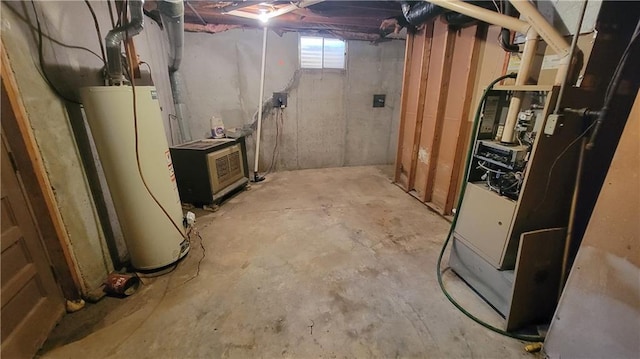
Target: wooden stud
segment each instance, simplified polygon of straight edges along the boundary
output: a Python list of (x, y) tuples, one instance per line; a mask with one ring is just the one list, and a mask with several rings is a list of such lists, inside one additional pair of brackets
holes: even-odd
[(420, 194), (419, 199), (424, 202), (431, 200), (436, 167), (438, 163), (438, 158), (442, 128), (449, 90), (450, 75), (452, 68), (452, 58), (456, 40), (455, 32), (449, 30), (446, 23), (439, 21), (436, 25), (433, 42), (438, 47), (433, 49), (434, 57), (430, 71), (432, 74), (430, 83), (428, 84), (429, 92), (432, 96), (428, 101), (429, 106), (424, 109), (428, 124), (422, 134), (421, 141), (421, 146), (425, 149), (428, 154), (424, 170), (424, 179), (416, 189)]
[(460, 162), (461, 150), (465, 128), (468, 124), (468, 115), (477, 64), (479, 56), (479, 41), (477, 37), (478, 27), (474, 26), (460, 30), (456, 37), (456, 41), (451, 60), (451, 72), (446, 104), (441, 127), (437, 158), (433, 175), (433, 181), (431, 198), (427, 205), (443, 215), (450, 214), (454, 201)]
[(132, 78), (141, 79), (141, 73), (137, 54), (133, 40), (133, 38), (128, 38), (125, 42), (125, 50), (127, 57), (131, 63), (131, 67), (133, 68)]
[(397, 147), (394, 182), (402, 186), (401, 176), (403, 171), (402, 164), (402, 159), (404, 135), (404, 129), (406, 121), (406, 111), (408, 92), (409, 80), (412, 57), (414, 34), (408, 33), (406, 41), (404, 66), (403, 73), (403, 78), (401, 98), (400, 118)]
[(421, 67), (418, 75), (420, 79), (418, 91), (418, 100), (416, 112), (416, 123), (414, 131), (413, 143), (412, 148), (411, 164), (407, 188), (413, 191), (416, 174), (416, 169), (420, 145), (420, 136), (422, 132), (423, 116), (427, 87), (427, 83), (429, 76), (429, 68), (431, 53), (432, 41), (434, 30), (435, 22), (431, 22), (425, 25), (424, 32), (420, 34), (420, 38), (422, 49), (420, 60)]
[(465, 92), (465, 99), (463, 103), (463, 111), (460, 120), (460, 125), (458, 129), (458, 133), (455, 150), (455, 155), (451, 172), (451, 179), (448, 187), (446, 201), (443, 214), (450, 214), (453, 208), (457, 192), (459, 188), (460, 168), (463, 164), (465, 155), (462, 151), (466, 148), (465, 143), (468, 142), (470, 122), (468, 121), (475, 82), (474, 80), (476, 76), (478, 66), (477, 65), (480, 58), (480, 40), (486, 38), (487, 30), (487, 26), (483, 24), (477, 26), (475, 36), (472, 44), (473, 48), (469, 62), (469, 69)]

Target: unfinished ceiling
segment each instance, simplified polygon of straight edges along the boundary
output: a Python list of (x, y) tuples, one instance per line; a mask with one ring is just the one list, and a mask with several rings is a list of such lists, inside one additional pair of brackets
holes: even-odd
[[(380, 25), (384, 20), (402, 15), (400, 3), (393, 1), (318, 1), (310, 0), (293, 2), (289, 1), (185, 1), (185, 30), (196, 32), (207, 32), (214, 33), (223, 31), (233, 28), (252, 28), (264, 26), (262, 22), (257, 18), (261, 15), (269, 14), (268, 26), (278, 32), (292, 31), (334, 35), (338, 37), (347, 39), (376, 40), (381, 38)], [(145, 4), (145, 8), (152, 17), (156, 7), (155, 1), (150, 1)]]

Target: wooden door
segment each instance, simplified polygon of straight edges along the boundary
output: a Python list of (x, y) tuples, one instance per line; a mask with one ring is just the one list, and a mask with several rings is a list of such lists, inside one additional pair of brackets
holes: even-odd
[(52, 273), (48, 258), (41, 241), (40, 234), (24, 193), (3, 133), (2, 139), (1, 168), (1, 241), (1, 252), (0, 256), (1, 270), (1, 326), (1, 357), (6, 358), (32, 358), (64, 312), (64, 300)]

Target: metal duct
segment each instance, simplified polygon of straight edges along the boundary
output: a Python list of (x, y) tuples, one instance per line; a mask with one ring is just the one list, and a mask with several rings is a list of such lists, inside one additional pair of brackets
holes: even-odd
[[(446, 12), (444, 15), (444, 19), (446, 23), (454, 27), (459, 28), (463, 28), (478, 23), (479, 21), (473, 17), (455, 12)], [(497, 10), (494, 3), (490, 1), (473, 1), (463, 0), (464, 2), (484, 8), (490, 10), (495, 11)]]
[[(511, 43), (511, 34), (510, 29), (502, 28), (499, 40), (502, 48), (506, 51), (511, 52), (519, 52), (519, 46)], [(510, 16), (519, 17), (519, 13), (513, 9), (510, 2), (506, 0), (504, 14)]]
[(418, 3), (412, 5), (405, 1), (401, 1), (401, 8), (404, 16), (408, 23), (416, 27), (420, 26), (423, 23), (440, 15), (448, 10), (425, 1)]
[[(464, 27), (472, 24), (478, 21), (477, 19), (462, 14), (456, 13), (427, 1), (411, 4), (406, 1), (401, 1), (401, 7), (404, 17), (408, 23), (415, 27), (419, 26), (425, 22), (435, 18), (440, 15), (444, 14), (446, 23), (458, 27)], [(462, 0), (465, 2), (473, 4), (483, 8), (495, 10), (493, 2), (481, 1), (476, 1)]]
[(184, 39), (184, 2), (181, 0), (163, 0), (158, 2), (158, 7), (162, 20), (163, 25), (168, 37), (169, 45), (169, 59), (168, 68), (174, 104), (182, 139), (184, 141), (191, 141), (191, 135), (188, 123), (186, 106), (184, 102), (182, 77), (179, 72), (180, 67), (183, 55)]
[(470, 17), (466, 15), (454, 12), (449, 12), (444, 15), (444, 19), (446, 23), (454, 27), (459, 28), (463, 28), (474, 24), (478, 22), (478, 20), (474, 18)]
[(164, 28), (166, 30), (169, 41), (170, 48), (169, 53), (169, 71), (171, 72), (178, 71), (180, 66), (183, 54), (184, 34), (184, 4), (182, 0), (163, 0), (158, 2), (158, 10), (159, 10)]
[(144, 0), (129, 0), (129, 10), (131, 20), (126, 24), (111, 30), (105, 38), (107, 58), (107, 68), (109, 80), (113, 83), (121, 83), (123, 80), (123, 73), (121, 57), (121, 44), (125, 37), (131, 38), (139, 34), (143, 28), (143, 10)]

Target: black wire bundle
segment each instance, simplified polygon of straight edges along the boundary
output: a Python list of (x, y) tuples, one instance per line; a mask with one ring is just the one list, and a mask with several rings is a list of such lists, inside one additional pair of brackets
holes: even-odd
[(39, 63), (42, 73), (43, 77), (52, 91), (60, 98), (68, 102), (76, 104), (81, 105), (81, 102), (70, 98), (66, 96), (54, 85), (49, 76), (46, 70), (44, 59), (43, 36), (42, 28), (38, 12), (34, 0), (30, 0), (32, 5), (37, 26), (38, 38), (38, 53)]
[(281, 134), (282, 128), (284, 124), (284, 112), (281, 107), (276, 113), (275, 121), (276, 133), (274, 148), (272, 154), (271, 163), (266, 173), (267, 174), (271, 173), (275, 168), (276, 159), (279, 153), (279, 143), (281, 138)]

